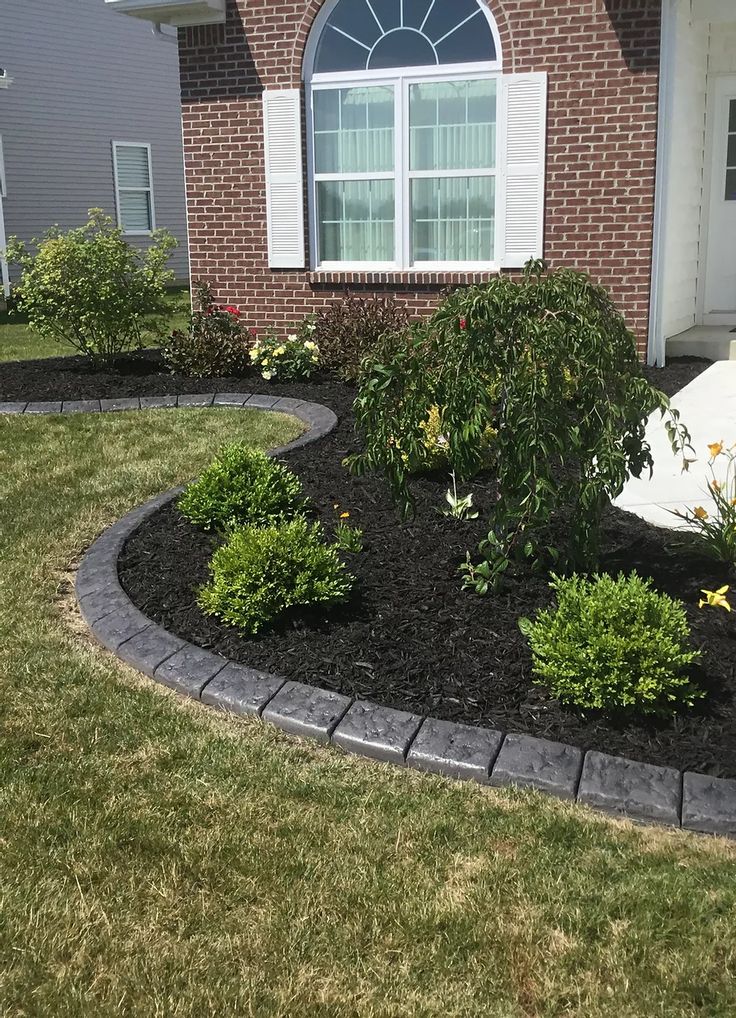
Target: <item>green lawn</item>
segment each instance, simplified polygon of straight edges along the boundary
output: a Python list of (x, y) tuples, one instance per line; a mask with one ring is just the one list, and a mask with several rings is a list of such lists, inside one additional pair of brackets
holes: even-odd
[(722, 841), (616, 823), (536, 794), (482, 789), (345, 757), (338, 752), (289, 738), (262, 724), (223, 716), (162, 690), (92, 644), (73, 605), (69, 567), (98, 533), (130, 507), (199, 471), (220, 444), (240, 436), (267, 447), (297, 433), (292, 420), (260, 414), (202, 410), (49, 418), (0, 418), (0, 452), (4, 481), (0, 498), (0, 732), (0, 1012), (5, 1018), (278, 1016), (282, 1018), (675, 1018), (725, 1018), (736, 1013), (736, 846)]
[[(27, 319), (22, 315), (0, 310), (0, 362), (24, 359), (32, 359), (76, 354), (72, 347), (41, 337), (28, 326)], [(189, 307), (189, 291), (185, 288), (172, 289), (167, 299), (171, 309), (171, 328), (182, 328), (186, 323)], [(159, 345), (159, 338), (150, 334), (144, 337), (144, 345)]]

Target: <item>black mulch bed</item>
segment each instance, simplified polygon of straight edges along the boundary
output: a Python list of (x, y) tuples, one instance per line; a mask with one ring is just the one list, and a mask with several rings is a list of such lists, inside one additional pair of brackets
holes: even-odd
[[(606, 517), (602, 568), (611, 572), (634, 569), (653, 578), (657, 588), (686, 601), (695, 643), (704, 655), (693, 676), (708, 692), (706, 703), (673, 719), (643, 722), (580, 714), (562, 707), (531, 681), (529, 652), (516, 622), (550, 601), (546, 579), (524, 573), (510, 578), (505, 592), (482, 599), (461, 590), (457, 564), (485, 533), (483, 518), (494, 497), (494, 479), (481, 476), (471, 486), (482, 517), (462, 524), (438, 514), (448, 482), (444, 477), (422, 479), (415, 483), (418, 505), (416, 519), (401, 525), (384, 483), (378, 478), (350, 478), (340, 461), (355, 443), (349, 409), (352, 393), (341, 385), (326, 383), (282, 388), (331, 405), (342, 418), (335, 434), (288, 456), (328, 533), (342, 510), (351, 512), (351, 522), (364, 529), (365, 553), (345, 556), (358, 581), (351, 604), (329, 611), (297, 614), (258, 639), (246, 639), (200, 612), (194, 593), (208, 578), (208, 564), (218, 538), (198, 532), (171, 505), (153, 516), (128, 542), (119, 566), (122, 583), (132, 599), (147, 615), (183, 638), (254, 667), (398, 708), (463, 722), (527, 733), (655, 763), (736, 778), (736, 622), (723, 611), (700, 611), (696, 606), (701, 587), (713, 589), (724, 582), (722, 570), (690, 547), (675, 546), (672, 536), (620, 511), (611, 510)], [(706, 366), (701, 362), (680, 363), (655, 375), (659, 386), (673, 392)]]
[[(172, 375), (165, 369), (158, 351), (148, 350), (120, 359), (115, 371), (91, 369), (82, 357), (68, 356), (26, 361), (0, 362), (0, 400), (50, 401), (197, 393), (215, 391), (225, 392), (241, 390), (296, 395), (319, 401), (318, 391), (325, 391), (321, 381), (308, 385), (269, 384), (256, 375), (238, 378), (217, 378), (199, 379)], [(663, 370), (646, 369), (652, 381), (671, 396), (708, 366), (708, 361), (690, 358), (680, 358)]]
[[(725, 581), (717, 567), (693, 553), (673, 550), (669, 536), (617, 510), (607, 515), (603, 569), (635, 569), (654, 578), (657, 587), (687, 601), (694, 641), (704, 654), (695, 678), (710, 691), (706, 704), (673, 720), (640, 724), (577, 714), (561, 707), (531, 682), (529, 653), (517, 627), (517, 618), (550, 601), (545, 579), (526, 575), (511, 578), (505, 593), (483, 599), (461, 592), (457, 564), (484, 534), (483, 515), (495, 496), (492, 478), (477, 479), (472, 486), (482, 518), (461, 524), (438, 514), (448, 479), (423, 479), (416, 484), (418, 514), (411, 523), (401, 524), (381, 479), (351, 479), (339, 463), (354, 441), (350, 414), (353, 392), (327, 378), (300, 385), (268, 384), (257, 376), (203, 380), (169, 375), (155, 350), (124, 358), (114, 371), (91, 370), (77, 356), (0, 364), (0, 400), (53, 400), (237, 391), (266, 392), (310, 399), (331, 406), (341, 417), (338, 432), (289, 456), (328, 531), (335, 525), (337, 502), (365, 532), (366, 553), (347, 557), (358, 582), (352, 604), (329, 613), (297, 616), (257, 640), (247, 640), (202, 614), (195, 605), (195, 590), (205, 582), (215, 539), (194, 530), (172, 505), (156, 514), (128, 542), (121, 565), (121, 580), (135, 603), (153, 619), (185, 638), (252, 666), (399, 708), (456, 720), (534, 734), (651, 762), (736, 777), (736, 624), (724, 612), (700, 612), (695, 606), (701, 586), (712, 588)], [(663, 370), (646, 370), (652, 381), (671, 396), (708, 366), (707, 361), (680, 358)]]

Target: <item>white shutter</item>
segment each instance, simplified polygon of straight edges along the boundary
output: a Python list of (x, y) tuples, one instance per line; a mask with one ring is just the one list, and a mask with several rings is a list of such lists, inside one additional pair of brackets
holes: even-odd
[(298, 89), (285, 90), (265, 90), (263, 95), (267, 216), (268, 252), (269, 266), (273, 268), (305, 268), (302, 145), (301, 128), (301, 95)]
[(504, 140), (502, 151), (500, 238), (501, 266), (511, 268), (521, 267), (531, 258), (541, 258), (543, 254), (547, 86), (547, 73), (505, 75), (502, 80)]

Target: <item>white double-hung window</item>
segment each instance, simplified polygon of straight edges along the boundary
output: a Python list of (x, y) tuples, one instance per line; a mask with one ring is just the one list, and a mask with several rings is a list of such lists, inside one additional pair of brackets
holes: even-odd
[[(514, 266), (542, 255), (546, 78), (543, 74), (503, 75), (498, 30), (484, 0), (327, 0), (315, 21), (305, 52), (308, 169), (307, 186), (311, 267), (316, 270), (449, 271)], [(291, 158), (276, 167), (267, 166), (270, 264), (277, 268), (304, 264), (302, 202), (294, 197), (302, 184), (301, 154), (296, 151), (301, 99), (298, 90), (264, 93), (267, 138), (270, 121), (276, 130), (285, 104), (291, 103), (290, 131)]]
[(126, 235), (148, 235), (155, 229), (155, 219), (151, 154), (151, 149), (148, 143), (113, 141), (113, 168), (115, 188), (118, 225)]

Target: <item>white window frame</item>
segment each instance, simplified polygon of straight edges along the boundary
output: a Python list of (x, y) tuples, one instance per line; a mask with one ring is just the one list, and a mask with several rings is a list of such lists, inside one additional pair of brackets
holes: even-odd
[[(119, 228), (123, 230), (124, 236), (151, 236), (156, 228), (156, 222), (151, 144), (146, 142), (136, 142), (112, 140), (114, 186), (115, 192), (116, 215)], [(140, 187), (123, 187), (119, 186), (117, 153), (118, 148), (146, 148), (148, 164), (148, 176), (149, 184), (148, 188)], [(147, 192), (149, 197), (150, 221), (150, 229), (144, 230), (127, 230), (124, 226), (121, 213), (120, 192)]]
[(7, 198), (7, 182), (5, 165), (2, 134), (0, 134), (0, 198)]
[[(323, 5), (315, 21), (307, 42), (304, 62), (306, 87), (308, 196), (310, 255), (310, 269), (315, 272), (398, 272), (405, 274), (433, 272), (496, 271), (501, 266), (499, 258), (503, 203), (501, 167), (505, 165), (502, 89), (503, 85), (501, 44), (497, 26), (488, 8), (479, 0), (479, 6), (491, 29), (497, 59), (489, 62), (419, 66), (379, 71), (367, 70), (346, 72), (312, 73), (319, 39), (338, 0), (332, 0)], [(496, 79), (496, 151), (495, 168), (488, 170), (455, 170), (409, 171), (410, 144), (409, 89), (414, 83)], [(486, 262), (411, 262), (411, 219), (410, 180), (418, 178), (465, 177), (490, 176), (495, 177), (494, 244), (492, 261)], [(393, 87), (395, 115), (394, 132), (395, 155), (393, 172), (317, 174), (315, 169), (314, 134), (314, 91), (333, 89), (374, 86)], [(321, 262), (319, 256), (319, 231), (317, 193), (317, 182), (329, 180), (395, 179), (395, 259), (391, 262)]]

